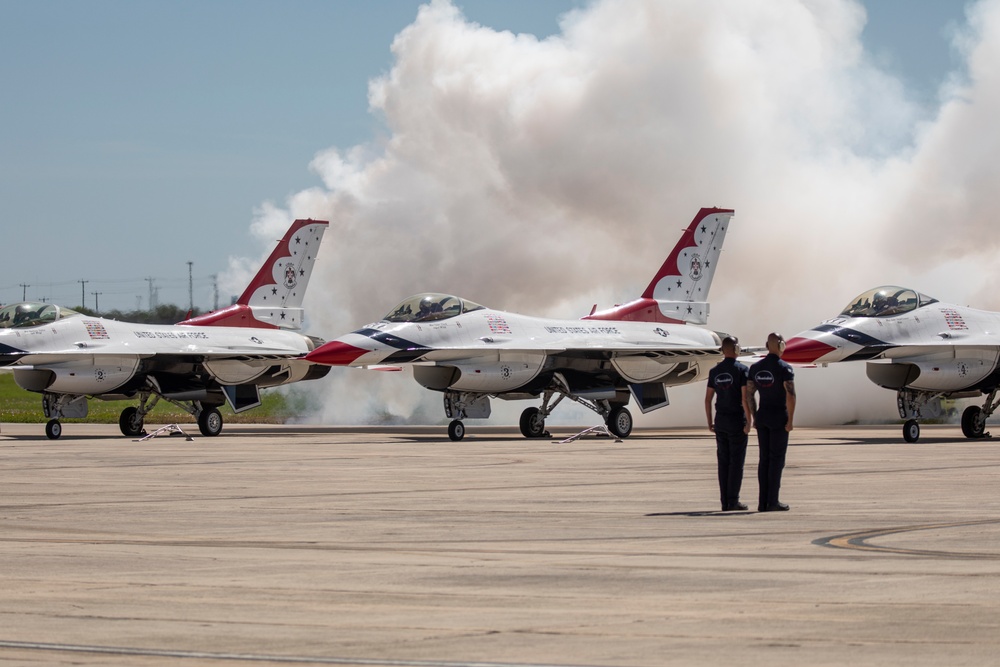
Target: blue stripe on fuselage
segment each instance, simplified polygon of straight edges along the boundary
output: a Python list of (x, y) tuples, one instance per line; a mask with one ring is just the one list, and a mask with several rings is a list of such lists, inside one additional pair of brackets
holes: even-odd
[(14, 363), (28, 354), (26, 351), (1, 343), (0, 344), (0, 366), (6, 366)]
[(399, 349), (382, 361), (386, 363), (403, 363), (415, 361), (433, 349), (401, 338), (391, 333), (380, 331), (376, 329), (362, 329), (353, 333), (368, 337), (387, 346)]
[(898, 345), (888, 343), (869, 335), (850, 328), (831, 324), (824, 324), (814, 328), (813, 331), (828, 333), (863, 347), (845, 358), (844, 361), (872, 359), (891, 349), (898, 347)]

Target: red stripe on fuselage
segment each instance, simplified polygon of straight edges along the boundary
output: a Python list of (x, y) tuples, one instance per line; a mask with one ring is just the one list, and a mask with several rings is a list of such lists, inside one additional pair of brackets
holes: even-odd
[(310, 362), (334, 366), (346, 366), (351, 364), (360, 357), (369, 351), (338, 341), (331, 341), (310, 352), (305, 356), (305, 360)]

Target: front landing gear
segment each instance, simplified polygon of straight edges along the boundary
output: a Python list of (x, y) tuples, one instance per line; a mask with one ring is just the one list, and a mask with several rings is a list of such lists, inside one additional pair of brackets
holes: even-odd
[(919, 421), (922, 417), (921, 410), (931, 402), (946, 395), (940, 392), (927, 392), (908, 389), (902, 389), (897, 392), (897, 407), (900, 418), (906, 420), (903, 426), (902, 433), (904, 440), (908, 443), (915, 443), (919, 439), (920, 433)]
[(451, 441), (460, 441), (464, 438), (465, 432), (465, 427), (462, 421), (456, 419), (450, 422), (448, 428), (448, 434)]
[(57, 439), (61, 436), (62, 430), (61, 423), (56, 418), (46, 422), (45, 431), (47, 438), (53, 440)]

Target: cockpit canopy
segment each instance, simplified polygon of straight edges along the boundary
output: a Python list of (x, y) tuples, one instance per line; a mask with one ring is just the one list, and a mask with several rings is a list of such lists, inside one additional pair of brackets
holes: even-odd
[(866, 291), (857, 297), (842, 311), (841, 316), (846, 317), (884, 317), (897, 315), (909, 312), (926, 305), (937, 302), (937, 300), (910, 289), (897, 286), (883, 286)]
[(55, 321), (80, 314), (76, 311), (53, 304), (29, 302), (22, 302), (0, 308), (0, 328), (27, 328), (51, 323)]
[(434, 293), (423, 293), (408, 298), (395, 307), (383, 320), (390, 322), (419, 322), (445, 320), (467, 312), (484, 309), (481, 305), (449, 295)]

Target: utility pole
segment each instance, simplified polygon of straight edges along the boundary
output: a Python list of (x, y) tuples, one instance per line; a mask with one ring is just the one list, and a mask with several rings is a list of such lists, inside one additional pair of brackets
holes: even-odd
[(84, 280), (80, 280), (77, 282), (81, 283), (81, 306), (85, 308), (85, 284), (90, 281)]
[(189, 271), (189, 311), (193, 314), (193, 283), (192, 272), (193, 262), (189, 260), (187, 263)]
[(101, 292), (92, 292), (92, 293), (95, 297), (95, 313), (99, 313), (99, 299), (98, 297), (103, 293)]
[(150, 277), (145, 278), (149, 285), (149, 305), (148, 309), (150, 312), (154, 311), (157, 305), (154, 298), (154, 286), (153, 284), (154, 278)]
[(22, 301), (26, 301), (26, 289), (31, 285), (25, 284), (20, 284), (21, 287), (22, 285), (23, 290)]

